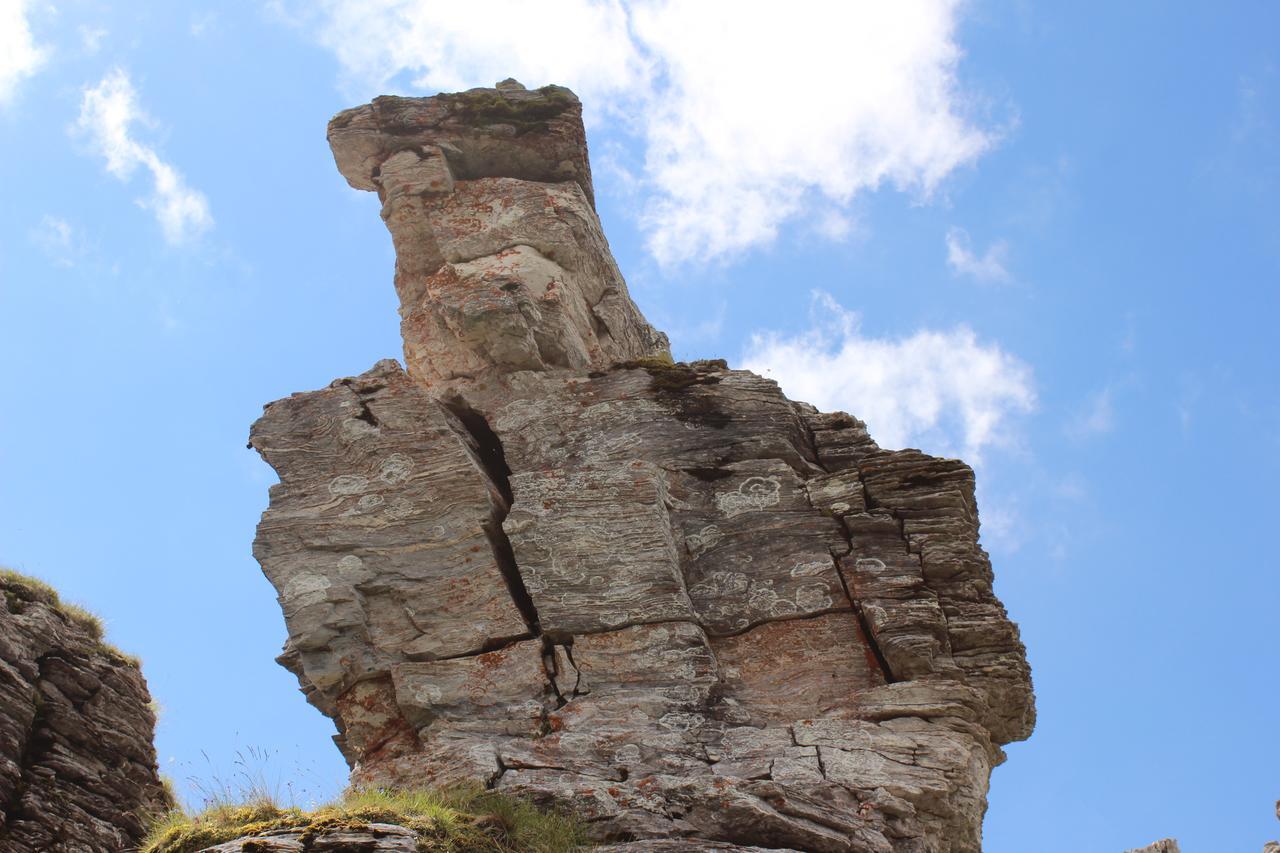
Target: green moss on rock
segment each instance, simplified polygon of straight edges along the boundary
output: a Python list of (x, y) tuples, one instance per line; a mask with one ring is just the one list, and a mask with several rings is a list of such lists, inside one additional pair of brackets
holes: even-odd
[(437, 96), (448, 108), (452, 116), (463, 120), (470, 124), (502, 124), (514, 127), (517, 135), (546, 128), (548, 122), (559, 115), (577, 101), (569, 90), (556, 86), (547, 86), (536, 90), (538, 98), (507, 99), (500, 91), (492, 89), (479, 89), (458, 93)]

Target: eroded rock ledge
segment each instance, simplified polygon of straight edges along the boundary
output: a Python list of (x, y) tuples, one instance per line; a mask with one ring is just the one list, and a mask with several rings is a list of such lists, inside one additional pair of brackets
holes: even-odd
[(472, 780), (566, 806), (583, 816), (598, 839), (652, 850), (713, 849), (711, 842), (796, 850), (978, 851), (990, 768), (1004, 759), (1000, 745), (1029, 736), (1035, 719), (1029, 671), (1017, 630), (992, 592), (991, 564), (980, 546), (972, 470), (961, 462), (878, 448), (858, 419), (787, 400), (773, 382), (717, 361), (672, 365), (666, 344), (631, 301), (595, 217), (579, 102), (559, 86), (531, 92), (509, 80), (493, 88), (423, 99), (383, 98), (334, 118), (328, 135), (339, 167), (354, 187), (378, 191), (395, 247), (407, 372), (394, 362), (268, 406), (250, 441), (279, 474), (254, 550), (279, 594), (290, 636), (281, 661), (296, 673), (310, 701), (334, 719), (356, 784), (418, 786)]
[(37, 582), (0, 570), (0, 728), (0, 851), (19, 853), (31, 851), (114, 851), (132, 849), (143, 837), (147, 820), (170, 805), (158, 775), (152, 738), (155, 723), (146, 686), (137, 665), (100, 641), (100, 625), (60, 605), (55, 593)]

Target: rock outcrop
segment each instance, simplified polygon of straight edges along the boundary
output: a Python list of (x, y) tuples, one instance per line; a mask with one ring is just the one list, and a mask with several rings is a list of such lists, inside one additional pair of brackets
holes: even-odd
[(1126, 852), (1128, 853), (1180, 853), (1180, 849), (1177, 840), (1170, 838), (1160, 840), (1141, 848), (1136, 848)]
[(55, 594), (41, 583), (0, 571), (0, 590), (4, 597), (4, 610), (0, 612), (0, 850), (6, 853), (116, 851), (134, 848), (143, 836), (147, 819), (170, 804), (158, 776), (153, 742), (154, 720), (147, 688), (137, 665), (101, 642), (100, 627), (88, 616), (60, 604)]
[(251, 443), (279, 473), (254, 551), (278, 592), (290, 635), (281, 662), (295, 672), (309, 700), (334, 719), (356, 785), (423, 786), (473, 780), (572, 809), (618, 850), (776, 849), (886, 851), (977, 851), (990, 769), (1004, 759), (1000, 745), (1029, 736), (1035, 720), (1029, 670), (1017, 631), (993, 593), (991, 566), (979, 543), (973, 472), (962, 462), (879, 448), (856, 418), (789, 401), (773, 382), (717, 361), (677, 364), (631, 300), (599, 227), (577, 98), (559, 86), (530, 91), (508, 80), (497, 87), (425, 99), (383, 98), (334, 118), (328, 135), (339, 168), (355, 188), (377, 191), (396, 250), (406, 369), (384, 360), (364, 374), (271, 404), (251, 431)]

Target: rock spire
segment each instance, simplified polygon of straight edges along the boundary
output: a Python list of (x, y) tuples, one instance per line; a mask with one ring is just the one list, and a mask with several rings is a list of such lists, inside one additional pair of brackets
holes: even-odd
[(279, 595), (289, 634), (282, 662), (296, 674), (309, 700), (335, 720), (354, 784), (420, 786), (472, 780), (575, 810), (598, 839), (628, 850), (781, 849), (824, 851), (978, 851), (990, 769), (1005, 758), (1000, 745), (1029, 736), (1035, 719), (1029, 669), (1017, 630), (992, 592), (992, 568), (979, 542), (973, 471), (962, 462), (878, 448), (859, 419), (788, 400), (773, 382), (714, 360), (678, 365), (628, 295), (596, 216), (579, 101), (560, 86), (531, 91), (507, 80), (496, 87), (419, 99), (385, 97), (335, 117), (328, 134), (338, 167), (353, 187), (378, 192), (396, 251), (405, 366), (384, 360), (365, 373), (268, 405), (250, 441), (279, 474), (254, 550)]

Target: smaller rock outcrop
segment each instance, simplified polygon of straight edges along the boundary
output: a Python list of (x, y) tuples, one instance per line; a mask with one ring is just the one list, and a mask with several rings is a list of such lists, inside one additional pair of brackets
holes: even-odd
[(143, 837), (148, 817), (170, 804), (158, 774), (153, 740), (155, 718), (150, 706), (150, 696), (137, 663), (102, 642), (101, 625), (89, 614), (61, 603), (56, 593), (41, 582), (0, 569), (0, 590), (4, 598), (0, 618), (0, 853), (115, 851), (133, 848)]

